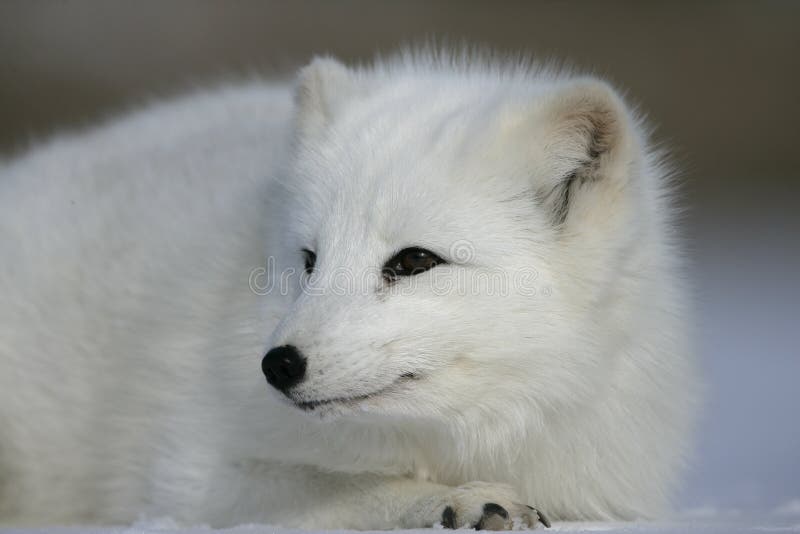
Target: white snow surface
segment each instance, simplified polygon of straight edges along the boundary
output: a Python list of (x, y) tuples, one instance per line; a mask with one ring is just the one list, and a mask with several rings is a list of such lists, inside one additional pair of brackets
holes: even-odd
[[(800, 515), (796, 515), (790, 520), (775, 521), (773, 517), (749, 520), (694, 520), (687, 517), (673, 522), (645, 523), (583, 523), (555, 522), (547, 532), (604, 532), (610, 534), (634, 532), (638, 533), (669, 534), (699, 532), (714, 534), (742, 534), (780, 532), (800, 532)], [(0, 529), (3, 534), (192, 534), (314, 534), (307, 531), (288, 529), (266, 525), (243, 525), (227, 529), (213, 529), (203, 526), (181, 528), (169, 518), (165, 519), (141, 521), (129, 527), (67, 527), (24, 529)], [(431, 530), (418, 529), (392, 531), (401, 534), (430, 534)], [(325, 534), (349, 534), (355, 531), (331, 530)], [(368, 531), (376, 534), (387, 531)], [(544, 531), (541, 526), (536, 531)]]

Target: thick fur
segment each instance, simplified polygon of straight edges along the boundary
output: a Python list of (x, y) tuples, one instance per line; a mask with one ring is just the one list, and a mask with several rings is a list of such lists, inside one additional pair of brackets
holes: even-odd
[[(425, 527), (440, 522), (475, 525), (489, 502), (523, 518), (532, 506), (562, 520), (648, 518), (662, 514), (683, 465), (697, 376), (687, 344), (685, 293), (665, 169), (649, 147), (641, 123), (612, 88), (598, 79), (467, 55), (408, 53), (355, 70), (322, 58), (303, 69), (294, 87), (259, 82), (205, 92), (157, 105), (84, 133), (57, 138), (2, 166), (0, 182), (0, 521), (12, 524), (129, 522), (145, 514), (219, 526), (251, 522), (318, 528)], [(259, 365), (267, 349), (290, 343), (307, 357), (307, 377), (286, 397), (266, 384)], [(413, 277), (387, 281), (379, 270), (392, 255), (411, 245), (429, 249), (449, 263)], [(302, 248), (317, 253), (314, 273), (304, 276)], [(295, 403), (346, 398), (304, 412)]]

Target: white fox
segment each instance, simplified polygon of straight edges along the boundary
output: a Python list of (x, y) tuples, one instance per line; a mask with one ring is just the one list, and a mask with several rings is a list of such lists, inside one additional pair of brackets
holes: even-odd
[(664, 513), (689, 443), (697, 376), (687, 336), (687, 301), (666, 168), (650, 147), (642, 123), (609, 85), (596, 79), (467, 54), (406, 52), (368, 67), (349, 68), (330, 58), (317, 59), (301, 71), (296, 85), (260, 82), (222, 88), (160, 103), (87, 132), (58, 137), (2, 165), (0, 186), (0, 523), (125, 523), (145, 514), (218, 527), (255, 521), (292, 527), (378, 529), (443, 526), (503, 529), (555, 520), (650, 518)]

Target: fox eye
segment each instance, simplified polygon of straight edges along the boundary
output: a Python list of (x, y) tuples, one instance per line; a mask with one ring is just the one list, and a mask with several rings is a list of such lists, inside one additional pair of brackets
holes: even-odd
[(446, 262), (434, 253), (428, 250), (416, 247), (404, 249), (389, 260), (383, 267), (383, 276), (388, 280), (394, 280), (399, 277), (416, 275), (427, 271), (440, 264), (445, 264)]
[(311, 275), (314, 269), (316, 261), (316, 255), (313, 251), (306, 249), (302, 249), (305, 258), (304, 273), (307, 275)]

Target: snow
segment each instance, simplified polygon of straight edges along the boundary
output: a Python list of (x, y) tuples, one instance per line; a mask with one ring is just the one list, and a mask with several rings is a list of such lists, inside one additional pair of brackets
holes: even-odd
[(792, 517), (800, 520), (800, 499), (793, 499), (777, 507), (773, 511), (773, 515), (784, 517)]
[[(721, 522), (685, 520), (666, 523), (554, 523), (549, 532), (570, 532), (574, 533), (601, 532), (609, 534), (635, 533), (654, 534), (672, 534), (698, 532), (713, 534), (760, 534), (772, 532), (800, 532), (800, 517), (795, 517), (795, 522), (772, 522), (766, 527), (767, 521), (742, 522), (736, 521), (727, 521)], [(279, 528), (266, 525), (244, 525), (227, 529), (215, 530), (205, 527), (179, 528), (171, 520), (142, 521), (129, 527), (98, 528), (94, 527), (63, 527), (44, 529), (0, 529), (3, 534), (231, 534), (309, 534), (304, 531)], [(430, 534), (430, 530), (418, 530), (394, 531), (404, 534)], [(328, 534), (344, 534), (350, 531), (331, 530), (324, 533)], [(373, 531), (377, 533), (386, 531)]]
[(798, 327), (800, 290), (796, 275), (800, 270), (800, 250), (795, 243), (794, 229), (800, 227), (800, 216), (783, 201), (773, 202), (768, 213), (761, 208), (757, 192), (740, 206), (727, 206), (706, 219), (697, 221), (693, 245), (695, 297), (698, 320), (697, 339), (707, 386), (705, 409), (699, 429), (697, 450), (686, 487), (678, 502), (682, 509), (693, 508), (696, 517), (728, 518), (737, 514), (752, 517), (794, 518), (795, 524), (800, 523), (800, 427), (796, 412), (800, 402), (800, 389), (796, 386), (800, 373), (800, 331)]

